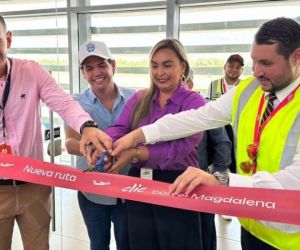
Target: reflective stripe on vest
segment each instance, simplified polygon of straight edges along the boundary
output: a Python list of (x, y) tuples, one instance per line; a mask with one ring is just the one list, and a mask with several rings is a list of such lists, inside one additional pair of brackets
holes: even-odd
[(210, 100), (215, 100), (222, 95), (222, 87), (221, 85), (222, 79), (217, 79), (219, 80), (215, 80), (211, 82), (210, 95)]
[[(236, 138), (238, 126), (239, 117), (241, 112), (248, 101), (252, 94), (259, 85), (258, 81), (253, 77), (250, 77), (240, 82), (236, 90), (233, 103), (233, 110), (232, 115), (233, 113), (232, 119), (234, 138), (234, 144), (235, 154), (236, 154), (237, 145), (236, 144)], [(237, 154), (236, 156), (237, 159)]]
[[(277, 172), (282, 169), (291, 164), (297, 149), (299, 141), (300, 127), (300, 91), (298, 90), (295, 95), (293, 100), (285, 106), (271, 119), (262, 132), (261, 136), (257, 161), (258, 165), (258, 171), (266, 171), (272, 173)], [(247, 175), (238, 169), (241, 162), (249, 160), (246, 149), (249, 144), (253, 143), (253, 137), (255, 121), (260, 100), (263, 92), (255, 78), (249, 78), (239, 84), (236, 90), (233, 103), (234, 132), (236, 137), (237, 167), (238, 174)], [(267, 226), (255, 220), (249, 219), (244, 219), (240, 218), (240, 222), (245, 229), (261, 240), (278, 249), (300, 249), (300, 233), (293, 234), (280, 231)], [(290, 226), (286, 225), (287, 229)]]

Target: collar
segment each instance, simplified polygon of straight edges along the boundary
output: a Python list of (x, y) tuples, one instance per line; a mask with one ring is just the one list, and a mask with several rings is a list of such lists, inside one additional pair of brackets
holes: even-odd
[[(183, 93), (189, 92), (191, 91), (187, 89), (184, 84), (180, 83), (177, 89), (175, 90), (167, 101), (167, 103), (170, 102), (180, 105), (182, 102), (186, 97)], [(159, 90), (157, 90), (153, 98), (153, 102), (157, 102), (158, 103), (159, 94)]]
[(125, 97), (124, 90), (121, 88), (116, 84), (115, 85), (115, 86), (117, 90), (117, 98), (121, 98), (120, 97), (124, 99)]
[(95, 103), (97, 100), (97, 98), (91, 88), (88, 88), (87, 92), (87, 96), (89, 100), (91, 103)]
[[(96, 103), (98, 100), (97, 96), (95, 94), (90, 87), (88, 90), (87, 96), (88, 94), (88, 99), (89, 99), (91, 103)], [(122, 90), (118, 85), (114, 83), (114, 85), (117, 90), (117, 96), (115, 102), (117, 101), (118, 102), (121, 98), (124, 99), (124, 94)], [(99, 101), (101, 101), (100, 99)]]
[(2, 80), (6, 81), (8, 76), (8, 73), (10, 69), (11, 65), (9, 60), (8, 59), (7, 57), (6, 59), (7, 71), (6, 71), (4, 76), (0, 78), (0, 80)]
[(234, 86), (238, 84), (240, 80), (239, 78), (234, 84), (228, 84), (224, 75), (223, 80), (223, 81), (226, 85), (227, 87), (229, 85)]

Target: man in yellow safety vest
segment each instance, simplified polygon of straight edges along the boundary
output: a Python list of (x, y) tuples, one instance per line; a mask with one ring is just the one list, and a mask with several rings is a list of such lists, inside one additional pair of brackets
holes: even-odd
[[(251, 51), (251, 55), (253, 62), (253, 77), (243, 81), (215, 101), (195, 110), (190, 110), (173, 115), (164, 116), (153, 124), (140, 128), (121, 138), (115, 142), (112, 155), (117, 155), (124, 149), (134, 146), (139, 142), (152, 143), (159, 141), (166, 141), (189, 136), (200, 131), (233, 123), (237, 165), (237, 174), (222, 172), (211, 174), (194, 167), (189, 167), (170, 187), (170, 192), (177, 194), (184, 190), (188, 194), (197, 186), (201, 184), (212, 185), (226, 185), (240, 187), (266, 188), (290, 190), (300, 190), (300, 89), (300, 24), (292, 19), (282, 17), (268, 21), (261, 26), (255, 35)], [(289, 224), (269, 222), (244, 218), (240, 220), (242, 228), (241, 235), (242, 250), (300, 249), (300, 226)]]

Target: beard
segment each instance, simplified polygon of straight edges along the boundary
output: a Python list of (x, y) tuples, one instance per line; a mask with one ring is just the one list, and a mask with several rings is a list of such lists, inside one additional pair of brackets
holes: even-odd
[(267, 88), (262, 85), (262, 89), (267, 92), (274, 92), (274, 93), (283, 89), (289, 85), (292, 81), (292, 77), (291, 76), (289, 77), (281, 78), (274, 80), (268, 79), (270, 78), (262, 77), (257, 77), (258, 81), (268, 81), (270, 82), (270, 86), (267, 87)]
[(279, 91), (283, 89), (293, 82), (293, 73), (292, 73), (290, 65), (287, 65), (287, 66), (286, 70), (279, 75), (273, 78), (273, 79), (262, 76), (261, 77), (257, 77), (257, 79), (259, 82), (263, 81), (267, 81), (270, 83), (268, 87), (264, 87), (264, 86), (265, 85), (261, 84), (263, 90), (267, 92), (275, 92)]
[(226, 81), (235, 82), (237, 82), (240, 76), (241, 75), (235, 76), (233, 77), (227, 74), (226, 76), (225, 74)]

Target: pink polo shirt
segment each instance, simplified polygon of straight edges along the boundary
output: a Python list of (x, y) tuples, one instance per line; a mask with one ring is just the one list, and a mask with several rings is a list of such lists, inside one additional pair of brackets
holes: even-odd
[[(5, 123), (5, 140), (12, 148), (12, 154), (43, 160), (42, 136), (41, 127), (41, 112), (40, 101), (44, 102), (50, 109), (58, 113), (63, 119), (67, 123), (74, 129), (79, 132), (80, 127), (83, 123), (91, 118), (81, 107), (78, 103), (71, 98), (72, 97), (59, 87), (54, 79), (47, 70), (42, 67), (39, 63), (33, 61), (20, 59), (13, 59), (11, 75), (11, 84), (8, 99), (4, 111)], [(3, 92), (5, 88), (7, 73), (5, 79), (0, 79), (0, 103), (2, 107)], [(3, 115), (3, 110), (0, 110), (0, 144), (4, 144), (2, 119)], [(8, 68), (9, 72), (10, 65), (7, 58)]]

